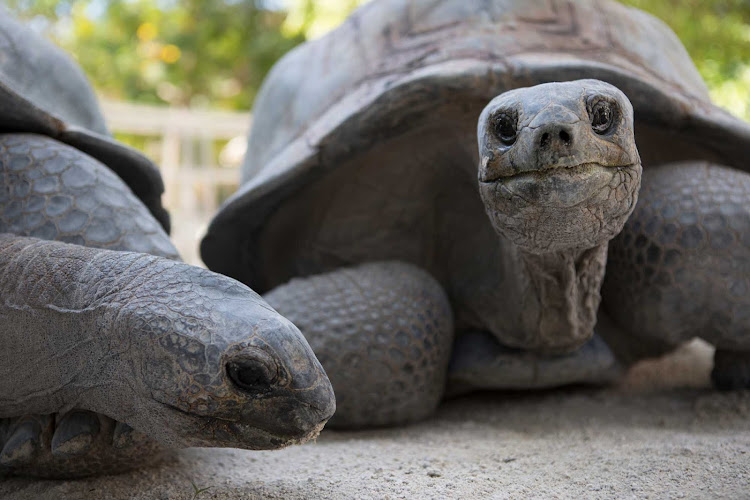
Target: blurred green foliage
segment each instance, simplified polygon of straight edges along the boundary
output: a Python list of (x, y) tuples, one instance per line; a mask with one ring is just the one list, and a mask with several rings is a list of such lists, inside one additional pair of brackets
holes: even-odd
[[(231, 109), (248, 109), (265, 75), (276, 60), (296, 45), (311, 37), (319, 36), (336, 25), (363, 0), (5, 0), (10, 9), (47, 32), (61, 45), (76, 56), (100, 93), (113, 98), (144, 102), (194, 106), (208, 105)], [(744, 119), (750, 119), (750, 0), (620, 0), (626, 4), (648, 11), (665, 21), (680, 37), (707, 83), (716, 102)]]
[(678, 36), (687, 49), (701, 74), (708, 85), (713, 100), (737, 116), (750, 120), (750, 0), (621, 0), (622, 3), (639, 8), (652, 14), (666, 22)]
[(232, 109), (248, 109), (263, 78), (275, 61), (291, 48), (305, 40), (304, 31), (281, 33), (287, 12), (265, 8), (260, 1), (202, 0), (6, 0), (11, 9), (45, 31), (59, 44), (75, 56), (100, 93), (111, 98), (150, 103), (167, 103), (184, 106), (211, 106)]

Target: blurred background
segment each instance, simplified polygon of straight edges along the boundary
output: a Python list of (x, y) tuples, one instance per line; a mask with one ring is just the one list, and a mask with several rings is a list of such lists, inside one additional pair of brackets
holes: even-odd
[[(4, 0), (10, 11), (65, 49), (78, 61), (96, 89), (111, 131), (120, 140), (142, 150), (160, 166), (166, 184), (165, 205), (172, 214), (174, 242), (187, 262), (201, 264), (196, 246), (218, 206), (238, 188), (239, 168), (245, 149), (245, 138), (251, 122), (250, 110), (263, 78), (277, 59), (296, 45), (324, 35), (366, 0)], [(679, 36), (708, 85), (715, 102), (745, 120), (750, 120), (750, 0), (621, 0), (662, 18)]]

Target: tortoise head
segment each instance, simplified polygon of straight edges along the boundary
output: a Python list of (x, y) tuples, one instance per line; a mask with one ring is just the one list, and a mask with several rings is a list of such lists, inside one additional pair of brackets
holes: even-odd
[(542, 84), (534, 87), (511, 90), (493, 99), (482, 111), (478, 125), (480, 194), (495, 230), (525, 251), (536, 254), (572, 249), (592, 248), (609, 240), (619, 232), (635, 206), (641, 178), (641, 164), (634, 138), (632, 104), (617, 87), (597, 80), (580, 80), (571, 82)]
[(178, 263), (171, 263), (139, 292), (139, 297), (131, 297), (121, 312), (120, 329), (128, 332), (133, 343), (131, 359), (142, 402), (138, 412), (124, 421), (171, 447), (212, 446), (259, 449), (271, 449), (302, 442), (316, 436), (335, 411), (335, 399), (328, 377), (299, 330), (247, 287), (227, 277), (199, 268)]

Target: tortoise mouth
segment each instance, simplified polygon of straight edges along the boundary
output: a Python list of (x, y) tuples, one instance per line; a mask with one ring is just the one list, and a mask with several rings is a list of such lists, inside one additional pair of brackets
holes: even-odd
[(603, 164), (599, 162), (569, 162), (562, 161), (554, 163), (540, 166), (526, 170), (509, 174), (504, 174), (500, 173), (490, 178), (484, 179), (480, 179), (480, 183), (491, 184), (505, 181), (516, 178), (528, 178), (540, 180), (546, 175), (552, 173), (566, 174), (570, 175), (579, 174), (584, 174), (596, 168), (611, 169), (621, 169), (633, 167), (637, 165), (633, 163), (618, 165), (613, 165)]
[(569, 168), (556, 168), (506, 177), (493, 182), (480, 182), (479, 190), (485, 209), (496, 232), (527, 251), (538, 254), (571, 249), (591, 248), (611, 239), (618, 233), (634, 208), (640, 184), (640, 163), (621, 167), (603, 166), (597, 163), (585, 163)]
[(599, 195), (603, 189), (608, 189), (614, 176), (624, 169), (635, 167), (635, 164), (619, 166), (609, 166), (594, 162), (587, 162), (568, 165), (562, 164), (549, 165), (536, 169), (505, 176), (500, 176), (492, 180), (483, 180), (479, 183), (491, 186), (510, 197), (519, 197), (528, 204), (548, 207), (569, 208), (582, 204)]
[(195, 428), (177, 438), (181, 447), (227, 447), (258, 450), (267, 450), (278, 449), (297, 444), (303, 444), (316, 438), (322, 430), (330, 417), (324, 418), (320, 421), (281, 433), (273, 432), (254, 423), (211, 416), (204, 416), (191, 413), (168, 403), (160, 403), (165, 407), (192, 421), (191, 427)]

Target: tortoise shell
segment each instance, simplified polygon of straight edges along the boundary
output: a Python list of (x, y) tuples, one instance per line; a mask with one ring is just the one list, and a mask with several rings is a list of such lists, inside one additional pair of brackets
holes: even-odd
[(118, 175), (144, 203), (165, 229), (169, 231), (169, 215), (160, 203), (164, 187), (158, 168), (140, 152), (115, 141), (110, 135), (100, 112), (94, 92), (78, 66), (62, 51), (30, 29), (12, 18), (5, 8), (0, 6), (0, 126), (0, 132), (13, 133), (29, 132), (48, 136), (72, 146), (104, 163)]
[(503, 272), (497, 236), (492, 231), (477, 193), (476, 122), (483, 107), (495, 96), (510, 89), (548, 82), (595, 78), (620, 87), (634, 105), (636, 140), (645, 167), (670, 161), (703, 159), (747, 170), (750, 126), (712, 104), (705, 85), (680, 41), (665, 24), (644, 12), (607, 0), (490, 0), (470, 3), (463, 0), (375, 0), (356, 11), (344, 24), (321, 39), (297, 47), (276, 64), (265, 81), (256, 101), (241, 187), (221, 208), (201, 244), (202, 258), (211, 269), (232, 276), (262, 292), (297, 276), (304, 276), (367, 260), (401, 259), (424, 267), (445, 284), (452, 299), (467, 304), (468, 323), (482, 293), (493, 289), (487, 273)]

